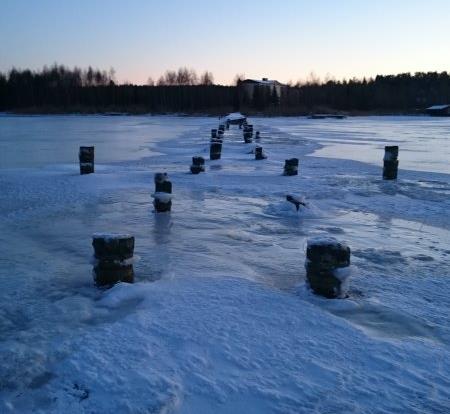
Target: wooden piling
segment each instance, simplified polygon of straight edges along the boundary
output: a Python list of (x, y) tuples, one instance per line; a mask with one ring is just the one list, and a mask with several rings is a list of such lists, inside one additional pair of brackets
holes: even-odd
[(134, 271), (132, 262), (134, 250), (134, 245), (135, 241), (133, 236), (126, 234), (108, 234), (98, 233), (93, 235), (92, 245), (94, 249), (94, 263), (93, 272), (95, 283), (100, 286), (107, 285), (111, 285), (120, 281), (123, 282), (132, 283), (134, 279)]
[(307, 244), (306, 261), (305, 265), (308, 283), (314, 293), (329, 298), (341, 298), (347, 295), (350, 260), (350, 249), (346, 244), (342, 243), (331, 237), (319, 237), (308, 240)]
[(298, 170), (299, 160), (296, 158), (291, 158), (293, 159), (289, 159), (285, 160), (284, 171), (284, 175), (287, 176), (291, 176), (298, 175)]
[(392, 180), (397, 179), (399, 160), (398, 162), (399, 146), (385, 146), (385, 153), (383, 161), (383, 179), (388, 180)]
[(87, 174), (94, 173), (94, 151), (95, 147), (93, 146), (80, 146), (79, 151), (79, 158), (80, 174), (82, 175)]

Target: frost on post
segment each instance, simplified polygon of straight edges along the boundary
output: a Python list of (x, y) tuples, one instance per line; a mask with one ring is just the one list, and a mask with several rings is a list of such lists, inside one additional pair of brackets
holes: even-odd
[(134, 245), (134, 237), (128, 234), (117, 234), (95, 233), (93, 237), (92, 245), (94, 249), (94, 268), (93, 270), (95, 283), (100, 286), (105, 285), (111, 285), (120, 281), (123, 282), (132, 283), (134, 279), (133, 261)]
[(341, 298), (346, 297), (348, 286), (348, 278), (350, 274), (350, 249), (346, 244), (342, 243), (331, 237), (316, 237), (308, 240), (305, 266), (307, 273), (307, 279), (311, 288), (315, 293), (328, 298)]

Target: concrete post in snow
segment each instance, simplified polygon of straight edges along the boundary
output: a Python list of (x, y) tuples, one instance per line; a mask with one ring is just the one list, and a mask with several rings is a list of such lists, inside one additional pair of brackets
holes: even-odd
[(92, 245), (94, 249), (94, 265), (93, 272), (95, 283), (100, 286), (107, 285), (111, 285), (118, 282), (123, 282), (132, 283), (134, 279), (133, 261), (134, 245), (134, 237), (128, 234), (110, 234), (98, 233), (93, 235)]
[(397, 179), (398, 167), (399, 162), (398, 160), (399, 146), (385, 146), (385, 153), (383, 161), (383, 179), (388, 180)]
[(308, 283), (314, 293), (329, 298), (342, 298), (346, 297), (348, 288), (348, 280), (350, 273), (350, 249), (346, 244), (342, 243), (331, 237), (316, 237), (308, 240), (305, 265)]
[(205, 161), (203, 157), (198, 156), (194, 156), (193, 158), (192, 156), (192, 164), (190, 168), (191, 173), (194, 174), (198, 174), (205, 171)]
[(153, 194), (155, 211), (158, 212), (168, 212), (171, 210), (172, 200), (172, 183), (168, 179), (167, 173), (156, 173), (154, 177), (155, 189), (155, 193)]
[(80, 146), (79, 151), (79, 156), (80, 174), (82, 175), (87, 174), (94, 173), (94, 146)]
[(298, 175), (298, 169), (299, 161), (297, 158), (293, 158), (291, 159), (285, 160), (284, 170), (284, 174), (282, 175), (289, 176)]

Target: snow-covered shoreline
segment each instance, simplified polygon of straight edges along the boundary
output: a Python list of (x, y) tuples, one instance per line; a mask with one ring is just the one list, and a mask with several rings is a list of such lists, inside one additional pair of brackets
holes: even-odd
[[(105, 136), (124, 129), (137, 148), (150, 147), (153, 155), (120, 160), (121, 142), (110, 159), (96, 164), (96, 174), (79, 177), (75, 151), (73, 164), (55, 159), (47, 167), (0, 170), (3, 191), (0, 197), (3, 255), (1, 263), (0, 354), (1, 359), (0, 408), (7, 412), (88, 412), (273, 413), (345, 412), (379, 413), (405, 412), (442, 413), (449, 409), (450, 387), (450, 331), (446, 290), (450, 273), (449, 174), (401, 170), (396, 184), (381, 181), (381, 167), (356, 161), (318, 157), (312, 153), (324, 147), (333, 124), (296, 125), (294, 119), (252, 119), (269, 159), (255, 163), (236, 126), (225, 134), (221, 161), (207, 162), (205, 174), (189, 175), (190, 157), (208, 154), (209, 129), (217, 126), (218, 121), (210, 118), (134, 120), (107, 120), (104, 116), (94, 131)], [(304, 286), (305, 239), (314, 235), (335, 237), (351, 245), (353, 273), (350, 282), (350, 300), (329, 301), (312, 295)], [(91, 235), (96, 232), (132, 233), (136, 238), (136, 284), (119, 284), (107, 292), (94, 288), (90, 273)], [(152, 214), (153, 173), (167, 170), (175, 188), (172, 214)], [(282, 177), (283, 159), (294, 156), (300, 159), (299, 177)], [(367, 140), (368, 123), (359, 131), (356, 119), (349, 129), (338, 132), (354, 140)], [(309, 206), (299, 212), (284, 199), (287, 193), (305, 196)], [(70, 136), (92, 140), (89, 123), (74, 126)], [(382, 131), (416, 132), (406, 122), (394, 120), (391, 129), (385, 124)]]

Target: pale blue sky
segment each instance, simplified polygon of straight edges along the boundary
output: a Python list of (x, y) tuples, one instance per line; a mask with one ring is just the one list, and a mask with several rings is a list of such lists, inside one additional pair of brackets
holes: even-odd
[(144, 84), (149, 76), (156, 78), (167, 69), (175, 69), (181, 66), (192, 67), (199, 72), (209, 69), (219, 83), (231, 83), (236, 73), (243, 73), (248, 77), (258, 78), (265, 76), (283, 81), (305, 79), (312, 70), (322, 78), (329, 74), (337, 78), (349, 78), (410, 71), (450, 71), (450, 0), (409, 1), (317, 0), (224, 0), (220, 1), (192, 0), (76, 0), (0, 0), (0, 71), (5, 71), (14, 66), (35, 69), (55, 62), (72, 66), (92, 66), (107, 69), (114, 66), (119, 81), (127, 80)]

